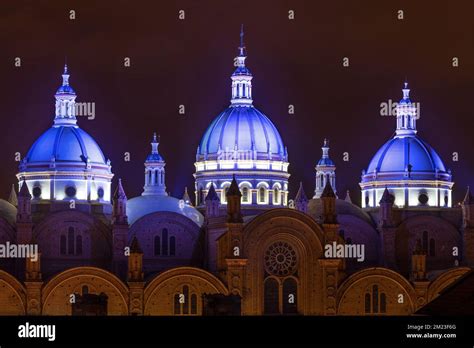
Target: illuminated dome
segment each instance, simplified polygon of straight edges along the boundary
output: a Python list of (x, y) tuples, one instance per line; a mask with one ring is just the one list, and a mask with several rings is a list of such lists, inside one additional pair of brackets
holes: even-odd
[(416, 106), (410, 99), (408, 86), (406, 82), (403, 91), (403, 98), (399, 103), (396, 110), (397, 122), (396, 134), (380, 148), (371, 161), (366, 171), (363, 171), (360, 185), (362, 189), (362, 206), (366, 208), (378, 206), (386, 187), (394, 197), (395, 205), (403, 207), (411, 206), (424, 207), (451, 207), (451, 199), (452, 179), (451, 172), (445, 168), (443, 161), (433, 148), (425, 142), (417, 135), (416, 122), (419, 117)]
[(176, 198), (165, 195), (149, 195), (145, 196), (138, 196), (127, 201), (127, 213), (129, 224), (131, 225), (142, 217), (155, 212), (173, 212), (187, 217), (197, 224), (198, 226), (202, 226), (204, 219), (201, 213), (191, 206)]
[(257, 157), (262, 157), (267, 160), (270, 152), (273, 158), (284, 160), (285, 156), (285, 148), (279, 132), (271, 121), (261, 112), (253, 106), (245, 107), (239, 107), (231, 106), (218, 115), (208, 128), (205, 133), (200, 143), (198, 153), (200, 159), (209, 159), (215, 157), (223, 151), (232, 151), (235, 149), (238, 151), (256, 152)]
[(166, 163), (159, 152), (159, 140), (155, 132), (151, 144), (151, 153), (147, 156), (144, 164), (145, 168), (145, 180), (144, 189), (142, 195), (128, 200), (126, 209), (129, 223), (131, 225), (144, 216), (157, 212), (173, 212), (185, 216), (193, 221), (200, 227), (203, 223), (204, 219), (202, 215), (199, 211), (189, 204), (188, 199), (179, 199), (169, 196), (166, 191), (165, 176), (165, 169)]
[(196, 169), (195, 178), (196, 205), (202, 206), (212, 183), (222, 204), (226, 204), (226, 191), (229, 187), (234, 174), (242, 194), (242, 208), (266, 208), (270, 206), (287, 206), (288, 190), (288, 154), (281, 137), (277, 129), (270, 119), (253, 105), (252, 92), (252, 82), (253, 76), (245, 65), (246, 55), (242, 32), (238, 56), (235, 59), (237, 67), (231, 76), (232, 84), (231, 105), (218, 115), (208, 127), (197, 148), (195, 165)]
[(21, 162), (17, 176), (19, 181), (19, 187), (25, 181), (35, 201), (50, 200), (70, 200), (103, 203), (110, 203), (110, 188), (112, 176), (110, 161), (106, 159), (99, 146), (91, 136), (77, 125), (76, 112), (76, 95), (73, 88), (69, 84), (69, 74), (66, 65), (62, 76), (63, 82), (55, 94), (56, 103), (54, 124), (37, 139)]

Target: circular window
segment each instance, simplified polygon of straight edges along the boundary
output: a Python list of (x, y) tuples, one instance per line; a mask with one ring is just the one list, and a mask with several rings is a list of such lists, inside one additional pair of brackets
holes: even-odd
[(68, 197), (74, 197), (76, 194), (76, 188), (72, 186), (68, 186), (67, 188), (66, 186), (65, 192)]
[(104, 196), (104, 190), (103, 188), (99, 188), (97, 191), (97, 193), (98, 197), (102, 199)]
[(419, 195), (418, 199), (420, 203), (424, 205), (425, 204), (428, 202), (428, 196), (424, 193), (423, 193)]
[(40, 187), (38, 186), (36, 187), (34, 187), (32, 193), (33, 193), (33, 197), (35, 198), (39, 198), (40, 197), (42, 192)]
[(265, 253), (264, 261), (265, 263), (265, 268), (268, 273), (279, 276), (286, 276), (291, 274), (296, 271), (297, 261), (297, 256), (295, 251), (292, 246), (285, 242), (276, 242), (269, 247)]

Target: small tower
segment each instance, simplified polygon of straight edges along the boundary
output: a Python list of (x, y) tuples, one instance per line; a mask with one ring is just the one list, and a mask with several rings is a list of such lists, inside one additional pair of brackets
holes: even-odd
[(137, 282), (143, 281), (144, 276), (143, 271), (143, 252), (135, 235), (130, 246), (130, 253), (128, 261), (128, 281), (139, 281)]
[(215, 190), (214, 185), (212, 182), (205, 200), (206, 212), (206, 217), (209, 218), (215, 217), (219, 216), (219, 212), (220, 200)]
[(329, 181), (327, 181), (324, 189), (320, 197), (322, 201), (323, 211), (323, 224), (337, 224), (336, 203), (336, 196)]
[(75, 100), (77, 96), (73, 88), (69, 84), (69, 77), (68, 68), (66, 64), (64, 67), (64, 71), (62, 75), (62, 85), (58, 89), (55, 95), (56, 102), (55, 107), (55, 119), (54, 121), (55, 125), (75, 125), (77, 122), (75, 112)]
[(227, 213), (228, 217), (227, 222), (232, 223), (242, 223), (243, 221), (241, 210), (241, 200), (242, 194), (239, 189), (237, 182), (234, 175), (230, 186), (226, 194), (227, 200)]
[(129, 231), (128, 220), (126, 210), (127, 198), (122, 185), (121, 179), (119, 179), (118, 185), (114, 194), (113, 201), (112, 231), (113, 253), (113, 270), (119, 277), (124, 278), (126, 273), (126, 258), (125, 249), (128, 239), (128, 229)]
[(412, 102), (409, 96), (410, 90), (406, 81), (402, 90), (403, 94), (403, 97), (398, 104), (396, 109), (397, 117), (397, 124), (396, 135), (399, 136), (413, 135), (417, 132), (416, 128), (417, 110), (416, 106)]
[(18, 206), (18, 197), (16, 191), (15, 186), (13, 183), (11, 189), (10, 194), (8, 200), (9, 203), (15, 206)]
[(165, 166), (166, 164), (162, 156), (158, 153), (159, 140), (154, 132), (152, 143), (151, 141), (152, 152), (147, 156), (145, 163), (145, 183), (144, 190), (142, 195), (167, 195), (165, 183)]
[(27, 223), (31, 222), (31, 199), (32, 197), (29, 191), (27, 184), (23, 181), (21, 185), (20, 191), (18, 197), (17, 221), (18, 222), (23, 222)]
[(352, 203), (352, 200), (350, 196), (350, 192), (348, 189), (346, 192), (346, 196), (344, 200), (349, 203)]
[(395, 199), (393, 195), (391, 194), (387, 188), (385, 188), (381, 199), (379, 203), (380, 204), (379, 217), (379, 226), (392, 226), (392, 212), (393, 206)]
[(188, 193), (187, 187), (185, 187), (184, 193), (182, 199), (183, 200), (185, 204), (190, 205), (191, 205), (191, 201), (190, 197)]
[(300, 185), (294, 202), (295, 204), (295, 209), (304, 213), (307, 213), (308, 207), (308, 200), (303, 188), (302, 182), (300, 182)]
[(463, 264), (470, 266), (474, 266), (474, 198), (471, 193), (469, 186), (462, 204), (463, 228)]
[(128, 224), (127, 216), (126, 214), (126, 210), (127, 198), (122, 185), (121, 179), (119, 179), (118, 185), (114, 194), (113, 201), (113, 224)]
[(329, 157), (329, 143), (327, 139), (324, 139), (324, 143), (322, 148), (322, 157), (319, 161), (315, 168), (316, 170), (316, 184), (315, 193), (313, 198), (320, 198), (322, 193), (325, 189), (326, 183), (330, 183), (333, 193), (336, 194), (336, 175), (335, 173), (336, 167), (333, 161)]
[(249, 70), (245, 65), (246, 55), (246, 51), (243, 38), (244, 39), (243, 24), (241, 28), (240, 39), (240, 45), (238, 49), (238, 54), (235, 60), (236, 69), (231, 77), (232, 81), (232, 93), (231, 104), (235, 105), (248, 106), (252, 106), (252, 84), (251, 82), (253, 77)]

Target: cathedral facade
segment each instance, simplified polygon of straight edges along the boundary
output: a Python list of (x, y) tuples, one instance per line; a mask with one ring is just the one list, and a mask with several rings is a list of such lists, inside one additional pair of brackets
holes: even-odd
[(360, 179), (362, 208), (352, 202), (349, 193), (342, 199), (336, 195), (336, 166), (329, 154), (329, 142), (324, 140), (321, 159), (316, 159), (314, 196), (308, 199), (302, 185), (291, 200), (287, 185), (290, 177), (288, 151), (276, 127), (267, 116), (253, 105), (251, 72), (246, 65), (247, 56), (242, 35), (231, 81), (231, 104), (213, 120), (200, 141), (196, 152), (194, 205), (187, 193), (181, 199), (170, 196), (166, 189), (166, 162), (159, 149), (159, 137), (151, 135), (151, 148), (145, 161), (143, 194), (128, 199), (120, 179), (114, 180), (111, 163), (94, 139), (77, 124), (75, 109), (76, 93), (69, 83), (69, 71), (64, 67), (61, 86), (57, 89), (54, 124), (36, 140), (20, 164), (17, 176), (18, 184), (7, 200), (0, 200), (0, 245), (38, 245), (38, 258), (0, 258), (0, 315), (169, 315), (410, 315), (437, 297), (440, 292), (474, 267), (474, 199), (468, 188), (463, 204), (453, 206), (451, 195), (453, 186), (452, 175), (434, 149), (420, 138), (416, 131), (417, 112), (410, 98), (408, 84), (404, 85), (402, 99), (398, 105), (395, 135), (377, 151)]

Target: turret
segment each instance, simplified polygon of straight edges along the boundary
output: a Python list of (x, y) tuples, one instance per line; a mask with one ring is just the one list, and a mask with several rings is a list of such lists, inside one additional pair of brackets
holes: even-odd
[(321, 197), (323, 208), (323, 224), (337, 224), (336, 205), (336, 196), (334, 192), (330, 183), (326, 181), (326, 185), (321, 195)]
[(239, 189), (237, 182), (234, 175), (230, 186), (226, 194), (227, 202), (227, 216), (228, 214), (227, 222), (234, 223), (242, 223), (243, 221), (241, 210), (241, 200), (242, 194)]
[(27, 184), (23, 181), (21, 185), (20, 191), (18, 197), (17, 221), (18, 222), (22, 222), (26, 223), (31, 222), (31, 199), (32, 197), (29, 191)]
[(386, 187), (379, 203), (380, 204), (379, 217), (379, 225), (382, 226), (391, 226), (393, 222), (392, 219), (392, 210), (395, 198), (394, 197), (388, 190)]
[(302, 182), (300, 182), (300, 185), (294, 202), (295, 204), (295, 209), (304, 213), (307, 213), (308, 207), (308, 200), (303, 188)]
[(316, 180), (315, 193), (313, 198), (320, 198), (322, 194), (327, 183), (329, 183), (332, 187), (334, 194), (336, 194), (336, 175), (335, 173), (336, 167), (333, 161), (329, 157), (329, 143), (327, 139), (325, 139), (322, 148), (322, 157), (318, 162), (315, 168), (316, 172)]
[(114, 194), (113, 201), (113, 224), (128, 224), (127, 216), (126, 214), (126, 210), (127, 198), (122, 185), (121, 179), (119, 179), (118, 185)]
[(145, 163), (145, 181), (144, 190), (142, 195), (167, 195), (165, 181), (165, 167), (166, 163), (163, 157), (159, 154), (158, 150), (159, 142), (159, 137), (158, 140), (155, 132), (151, 144), (152, 151), (147, 157)]
[(220, 200), (215, 190), (214, 185), (212, 182), (205, 200), (206, 212), (206, 217), (209, 218), (215, 217), (219, 216), (219, 212)]
[(119, 277), (124, 278), (126, 273), (126, 259), (125, 248), (127, 244), (129, 226), (126, 211), (127, 198), (122, 185), (121, 179), (119, 179), (118, 185), (114, 194), (113, 201), (112, 231), (113, 255), (113, 270)]

